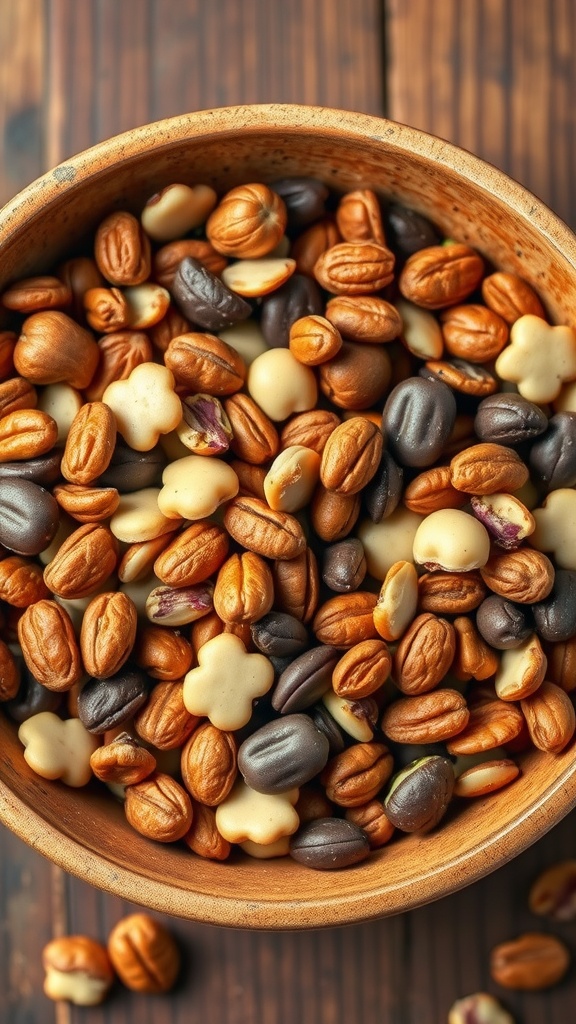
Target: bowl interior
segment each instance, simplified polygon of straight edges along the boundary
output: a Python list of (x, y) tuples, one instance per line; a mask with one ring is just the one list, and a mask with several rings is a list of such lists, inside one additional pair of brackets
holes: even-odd
[[(576, 238), (537, 199), (495, 169), (447, 143), (410, 128), (369, 116), (315, 108), (260, 106), (201, 112), (135, 130), (78, 155), (29, 187), (0, 213), (0, 289), (13, 280), (47, 268), (81, 246), (82, 240), (113, 207), (139, 211), (150, 194), (175, 181), (211, 183), (220, 191), (238, 183), (298, 175), (318, 177), (335, 190), (370, 187), (430, 216), (450, 236), (474, 246), (498, 268), (517, 272), (536, 287), (555, 322), (576, 323)], [(141, 904), (184, 917), (228, 925), (271, 928), (317, 927), (361, 920), (409, 909), (466, 885), (513, 857), (551, 827), (576, 803), (576, 744), (557, 757), (533, 752), (520, 758), (524, 773), (511, 788), (453, 810), (438, 831), (424, 837), (404, 836), (356, 867), (332, 873), (309, 871), (289, 859), (262, 861), (236, 856), (226, 864), (200, 860), (182, 847), (156, 845), (137, 835), (125, 821), (121, 807), (95, 787), (79, 791), (38, 778), (25, 764), (14, 726), (0, 715), (0, 819), (43, 854), (92, 883)]]

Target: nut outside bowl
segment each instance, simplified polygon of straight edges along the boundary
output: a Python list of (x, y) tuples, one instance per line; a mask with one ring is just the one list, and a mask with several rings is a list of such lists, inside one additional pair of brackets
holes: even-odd
[[(0, 289), (15, 279), (45, 270), (66, 254), (114, 207), (138, 212), (152, 193), (173, 182), (207, 182), (221, 191), (240, 183), (304, 174), (319, 178), (336, 190), (370, 187), (432, 217), (449, 236), (475, 247), (498, 268), (515, 272), (531, 282), (543, 299), (554, 323), (576, 323), (576, 237), (538, 199), (493, 167), (445, 141), (400, 124), (357, 113), (292, 105), (259, 105), (200, 111), (134, 129), (67, 160), (21, 192), (0, 213)], [(521, 755), (522, 774), (512, 787), (458, 809), (438, 830), (423, 837), (410, 835), (393, 842), (359, 865), (335, 872), (310, 871), (288, 858), (265, 861), (236, 856), (230, 864), (197, 859), (184, 846), (152, 844), (129, 828), (120, 805), (93, 787), (79, 791), (37, 777), (25, 764), (14, 724), (0, 714), (0, 820), (28, 844), (66, 870), (99, 887), (138, 904), (184, 918), (228, 926), (271, 929), (314, 928), (363, 921), (412, 909), (462, 888), (512, 859), (555, 825), (576, 803), (576, 744), (555, 756), (534, 751)]]

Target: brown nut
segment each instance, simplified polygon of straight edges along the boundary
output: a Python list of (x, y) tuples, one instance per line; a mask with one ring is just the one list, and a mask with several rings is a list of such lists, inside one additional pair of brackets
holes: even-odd
[(392, 774), (393, 768), (393, 758), (385, 744), (372, 742), (354, 744), (331, 759), (322, 772), (320, 778), (329, 800), (341, 807), (355, 807), (363, 805), (374, 798), (381, 790)]
[(272, 251), (280, 241), (285, 231), (287, 220), (287, 213), (285, 204), (281, 197), (266, 185), (257, 183), (242, 185), (232, 189), (223, 197), (206, 222), (206, 234), (213, 247), (222, 254), (241, 258), (254, 259), (266, 255)]
[(164, 353), (173, 339), (180, 336), (192, 332), (192, 326), (188, 320), (183, 316), (175, 306), (170, 305), (162, 319), (148, 329), (147, 333), (151, 341), (154, 348), (160, 353)]
[(545, 645), (545, 651), (548, 661), (547, 673), (550, 680), (567, 692), (570, 693), (576, 689), (576, 636), (566, 641), (560, 642), (552, 642)]
[(62, 484), (54, 487), (53, 494), (60, 507), (79, 523), (94, 523), (111, 517), (118, 507), (120, 499), (119, 491), (114, 488), (86, 487), (74, 484)]
[(50, 451), (56, 443), (58, 435), (58, 428), (54, 419), (46, 413), (38, 409), (32, 408), (17, 408), (0, 419), (0, 462), (24, 461), (44, 454)]
[(464, 449), (453, 458), (450, 464), (450, 477), (452, 486), (458, 490), (473, 495), (487, 495), (501, 492), (510, 493), (519, 489), (527, 482), (529, 474), (528, 468), (513, 449), (498, 444), (482, 443)]
[(301, 525), (295, 517), (287, 513), (273, 510), (263, 501), (255, 498), (237, 497), (228, 503), (224, 516), (224, 525), (233, 539), (249, 550), (266, 558), (279, 559), (291, 559), (301, 554), (306, 546), (306, 540)]
[(379, 291), (392, 281), (395, 258), (393, 253), (384, 246), (372, 241), (341, 242), (322, 253), (314, 265), (314, 275), (319, 284), (328, 291), (338, 295), (366, 295)]
[(438, 686), (449, 670), (455, 655), (456, 644), (454, 627), (446, 620), (429, 613), (425, 613), (418, 616), (407, 629), (398, 644), (393, 659), (393, 680), (404, 694), (415, 695), (426, 693)]
[(246, 367), (243, 359), (237, 351), (221, 339), (209, 333), (190, 332), (171, 339), (164, 355), (165, 366), (173, 373), (177, 383), (193, 393), (206, 393), (216, 396), (229, 395), (240, 390), (244, 383), (246, 375)]
[(151, 342), (145, 333), (133, 330), (125, 330), (104, 335), (98, 342), (99, 358), (98, 366), (89, 386), (85, 391), (85, 397), (88, 402), (95, 402), (100, 401), (108, 385), (114, 381), (127, 379), (134, 368), (142, 363), (152, 361), (153, 353)]
[(529, 895), (529, 908), (532, 913), (550, 918), (557, 921), (572, 921), (576, 916), (576, 860), (567, 860), (550, 866), (541, 873), (532, 885)]
[(37, 406), (38, 398), (36, 390), (28, 381), (21, 377), (12, 377), (0, 383), (0, 419), (6, 416), (10, 413), (18, 409), (32, 409)]
[(100, 224), (96, 232), (94, 250), (94, 258), (99, 270), (110, 283), (117, 286), (136, 285), (146, 281), (151, 272), (151, 252), (150, 241), (142, 228), (139, 220), (127, 211), (115, 211), (105, 218)]
[(377, 599), (375, 594), (363, 591), (357, 591), (350, 594), (340, 594), (327, 600), (317, 611), (312, 624), (313, 631), (319, 643), (342, 648), (349, 648), (365, 640), (380, 639), (374, 624), (373, 613)]
[(199, 856), (206, 859), (222, 861), (227, 859), (232, 849), (231, 843), (224, 839), (218, 831), (216, 824), (215, 812), (210, 808), (193, 800), (193, 819), (191, 829), (182, 839), (190, 849)]
[(17, 340), (17, 334), (12, 331), (0, 331), (0, 381), (5, 381), (13, 375), (15, 371), (13, 359), (14, 350)]
[(334, 813), (334, 809), (332, 804), (328, 799), (324, 790), (318, 783), (312, 782), (301, 787), (299, 796), (295, 806), (301, 824), (307, 821), (317, 820), (318, 818), (331, 817)]
[(135, 663), (154, 679), (165, 680), (177, 680), (182, 679), (191, 666), (193, 659), (193, 650), (191, 644), (173, 628), (151, 625), (141, 625), (138, 630), (133, 655)]
[(84, 295), (84, 311), (86, 319), (91, 328), (102, 334), (121, 332), (131, 326), (130, 309), (126, 295), (118, 288), (112, 288), (97, 287), (88, 290)]
[(292, 246), (290, 254), (296, 261), (296, 272), (310, 277), (314, 276), (313, 272), (314, 266), (321, 254), (342, 240), (336, 224), (331, 218), (325, 217), (311, 225), (296, 238)]
[(365, 640), (353, 646), (339, 660), (333, 672), (332, 679), (332, 686), (337, 695), (350, 700), (356, 700), (369, 696), (380, 688), (389, 677), (391, 665), (391, 657), (386, 643), (381, 640)]
[(454, 487), (451, 482), (451, 473), (449, 465), (430, 468), (419, 474), (407, 485), (403, 497), (404, 504), (411, 510), (419, 514), (426, 515), (443, 508), (461, 508), (469, 501), (468, 496)]
[(217, 525), (206, 521), (199, 521), (177, 534), (163, 550), (154, 563), (154, 573), (165, 584), (172, 587), (187, 587), (205, 581), (219, 569), (227, 555), (229, 544), (228, 537), (225, 531)]
[(393, 702), (384, 712), (381, 723), (381, 729), (385, 736), (394, 742), (413, 744), (423, 744), (448, 740), (464, 730), (470, 717), (465, 698), (453, 689), (438, 689), (430, 693), (412, 697), (404, 697)]
[(46, 975), (44, 983), (44, 992), (47, 997), (54, 1000), (66, 1000), (78, 1006), (94, 1006), (100, 1004), (105, 998), (114, 980), (114, 975), (107, 951), (101, 944), (84, 935), (70, 935), (54, 939), (45, 946), (42, 953), (42, 962)]
[(430, 360), (425, 363), (425, 367), (428, 373), (457, 392), (479, 398), (494, 394), (498, 389), (498, 382), (495, 376), (484, 366), (460, 360)]
[(70, 288), (71, 294), (72, 315), (81, 323), (84, 319), (84, 305), (83, 301), (84, 295), (89, 288), (103, 286), (104, 280), (92, 258), (83, 256), (71, 258), (60, 265), (57, 272), (60, 279)]
[(366, 417), (357, 416), (343, 422), (332, 431), (323, 450), (320, 471), (320, 479), (325, 488), (347, 496), (359, 493), (370, 482), (378, 467), (383, 447), (383, 435), (381, 430)]
[(345, 341), (337, 355), (319, 367), (319, 386), (321, 391), (333, 404), (342, 409), (360, 411), (371, 408), (383, 398), (390, 384), (392, 376), (392, 361), (385, 346), (368, 345)]
[(98, 345), (91, 334), (63, 312), (50, 310), (32, 314), (24, 321), (14, 352), (14, 364), (18, 373), (31, 383), (44, 385), (61, 382), (65, 382), (80, 390), (88, 387), (96, 369), (99, 358)]
[(296, 359), (305, 365), (314, 366), (322, 364), (335, 356), (342, 346), (342, 338), (337, 328), (324, 317), (312, 314), (300, 318), (291, 325), (289, 335), (289, 348)]
[(531, 604), (544, 600), (551, 592), (554, 582), (554, 566), (548, 557), (535, 549), (523, 547), (512, 552), (494, 550), (486, 564), (480, 570), (482, 578), (491, 591), (515, 603)]
[(39, 276), (20, 280), (8, 288), (1, 296), (1, 302), (8, 309), (17, 311), (21, 313), (30, 313), (36, 311), (64, 307), (70, 304), (72, 297), (71, 288), (57, 277), (49, 276)]
[(358, 296), (350, 295), (340, 295), (330, 299), (326, 306), (326, 319), (335, 326), (343, 337), (353, 342), (370, 343), (386, 343), (400, 336), (402, 329), (402, 319), (396, 307), (381, 297), (369, 295)]
[(110, 575), (115, 570), (117, 559), (117, 549), (116, 540), (108, 528), (98, 524), (87, 523), (76, 530), (64, 541), (55, 556), (44, 569), (44, 581), (51, 592), (61, 597), (71, 599), (85, 597), (93, 593)]
[(208, 270), (218, 277), (228, 264), (227, 259), (215, 250), (211, 243), (205, 240), (189, 238), (172, 241), (162, 246), (153, 257), (153, 276), (156, 282), (170, 291), (178, 268), (184, 258), (189, 257), (196, 259)]
[(137, 609), (129, 597), (122, 592), (101, 593), (90, 601), (84, 613), (80, 634), (80, 648), (84, 665), (88, 674), (100, 679), (104, 679), (116, 674), (131, 654), (135, 639), (137, 623)]
[(485, 306), (470, 303), (449, 308), (441, 313), (442, 332), (446, 348), (450, 355), (476, 363), (488, 362), (496, 358), (508, 341), (509, 331), (506, 321), (497, 313)]
[(323, 540), (327, 542), (342, 540), (352, 531), (358, 519), (361, 509), (361, 497), (359, 493), (348, 495), (329, 490), (319, 483), (314, 493), (310, 510), (312, 526), (317, 535)]
[(213, 597), (215, 611), (224, 622), (243, 623), (253, 623), (268, 613), (272, 607), (274, 596), (274, 590), (271, 570), (263, 558), (250, 551), (239, 554), (233, 554), (219, 569)]
[(326, 410), (316, 409), (311, 411), (295, 415), (286, 424), (280, 433), (280, 444), (282, 449), (297, 445), (309, 448), (321, 456), (329, 436), (341, 421), (337, 414)]
[(16, 696), (20, 683), (20, 674), (16, 660), (11, 650), (3, 640), (0, 640), (0, 703), (9, 700)]
[(80, 653), (71, 619), (66, 610), (54, 601), (43, 599), (29, 606), (18, 621), (18, 637), (25, 663), (35, 679), (48, 689), (57, 692), (69, 691), (82, 677), (82, 666)]
[(229, 793), (237, 777), (237, 749), (234, 734), (216, 728), (209, 722), (205, 722), (196, 729), (187, 742), (182, 751), (181, 762), (182, 777), (186, 788), (193, 798), (203, 804), (212, 807), (221, 803)]
[(576, 729), (576, 714), (571, 699), (563, 689), (545, 680), (535, 692), (521, 701), (521, 707), (533, 744), (540, 750), (553, 753), (560, 753), (572, 738)]
[(126, 732), (122, 732), (109, 742), (97, 748), (90, 757), (90, 765), (95, 776), (103, 782), (128, 786), (141, 781), (156, 770), (156, 760), (153, 754), (139, 743), (133, 736)]
[(524, 315), (531, 314), (546, 320), (546, 314), (541, 302), (533, 288), (523, 279), (512, 273), (498, 271), (484, 278), (482, 285), (482, 297), (487, 306), (494, 311), (510, 325)]
[(0, 600), (16, 608), (25, 608), (34, 603), (48, 597), (50, 593), (44, 582), (41, 566), (27, 558), (15, 555), (0, 559)]
[(532, 991), (551, 987), (560, 981), (568, 969), (570, 962), (570, 955), (564, 943), (557, 937), (549, 934), (532, 932), (523, 934), (516, 939), (496, 946), (491, 953), (490, 969), (493, 980), (498, 984), (507, 988)]
[(459, 734), (448, 740), (447, 749), (450, 754), (459, 755), (477, 754), (501, 746), (507, 746), (522, 733), (524, 722), (521, 712), (515, 704), (497, 699), (490, 699), (478, 704), (471, 704), (468, 724)]
[(476, 609), (486, 597), (487, 589), (479, 572), (475, 570), (464, 572), (437, 571), (423, 574), (418, 581), (418, 601), (420, 610), (440, 614), (462, 615)]
[(307, 623), (313, 618), (318, 604), (320, 580), (316, 556), (311, 548), (307, 547), (300, 555), (290, 560), (280, 559), (275, 561), (272, 568), (276, 607), (281, 610), (293, 615), (302, 622)]
[(146, 704), (139, 710), (134, 719), (134, 728), (141, 739), (160, 750), (169, 750), (181, 748), (198, 724), (198, 717), (188, 712), (183, 702), (183, 681), (160, 681), (153, 689)]
[(116, 419), (110, 407), (99, 401), (83, 405), (72, 421), (68, 435), (61, 464), (62, 475), (71, 483), (85, 486), (91, 484), (107, 469), (113, 454), (116, 440)]
[(137, 913), (121, 919), (108, 937), (108, 952), (113, 965), (123, 984), (133, 991), (151, 993), (165, 992), (172, 988), (177, 978), (180, 968), (180, 953), (172, 936), (159, 921), (144, 913)]
[(126, 788), (125, 812), (127, 819), (133, 828), (141, 834), (158, 842), (173, 842), (181, 838), (189, 829), (192, 822), (192, 807), (188, 793), (170, 776), (160, 772), (155, 772), (142, 781)]
[(252, 464), (258, 465), (267, 462), (275, 457), (279, 449), (279, 438), (276, 428), (270, 419), (250, 396), (242, 394), (236, 394), (224, 401), (224, 408), (230, 422), (233, 436), (230, 447), (238, 458)]
[(389, 820), (386, 815), (383, 803), (375, 798), (366, 803), (355, 807), (348, 807), (345, 812), (345, 818), (362, 828), (368, 837), (371, 849), (378, 849), (387, 843), (393, 836), (395, 828)]
[(459, 616), (454, 619), (453, 626), (455, 632), (456, 650), (451, 668), (456, 678), (462, 681), (473, 679), (482, 681), (489, 678), (495, 674), (499, 665), (499, 659), (497, 654), (480, 635), (472, 620), (466, 616)]
[(237, 476), (239, 481), (239, 496), (252, 497), (265, 501), (264, 481), (266, 476), (266, 469), (262, 466), (256, 466), (242, 460), (234, 459), (230, 464)]
[(458, 303), (467, 297), (479, 284), (484, 272), (483, 260), (475, 250), (465, 245), (456, 243), (448, 245), (431, 246), (418, 251), (408, 258), (400, 274), (399, 287), (403, 296), (417, 305), (427, 309), (438, 309)]
[(370, 189), (360, 189), (345, 193), (340, 199), (336, 212), (336, 222), (341, 235), (345, 241), (350, 242), (369, 240), (384, 246), (386, 243), (379, 201), (374, 191)]

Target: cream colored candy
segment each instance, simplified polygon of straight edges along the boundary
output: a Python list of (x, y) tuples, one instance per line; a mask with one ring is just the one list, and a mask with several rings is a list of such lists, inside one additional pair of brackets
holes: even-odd
[(362, 706), (358, 701), (351, 701), (337, 695), (333, 690), (328, 690), (321, 699), (332, 717), (343, 730), (359, 742), (368, 742), (372, 740), (374, 735), (374, 729), (365, 715), (357, 713)]
[(250, 856), (257, 859), (271, 859), (288, 855), (290, 848), (290, 836), (284, 836), (272, 843), (268, 844), (262, 844), (249, 840), (239, 844), (242, 850)]
[(222, 330), (218, 333), (218, 337), (227, 343), (239, 353), (247, 367), (251, 365), (258, 356), (270, 349), (257, 321), (248, 318)]
[(416, 570), (412, 562), (408, 561), (397, 561), (389, 569), (381, 588), (373, 615), (375, 627), (382, 638), (388, 641), (395, 641), (401, 637), (415, 617), (418, 603), (418, 578)]
[(149, 282), (138, 285), (130, 286), (124, 289), (123, 293), (127, 303), (128, 313), (128, 322), (131, 329), (136, 330), (144, 330), (157, 324), (165, 315), (170, 304), (170, 295), (167, 289), (156, 283)]
[(78, 522), (62, 510), (60, 510), (60, 515), (58, 528), (54, 537), (50, 544), (38, 556), (42, 564), (46, 565), (54, 559), (64, 541), (78, 528)]
[(414, 538), (413, 555), (415, 562), (431, 568), (455, 572), (464, 572), (484, 566), (488, 560), (490, 553), (490, 539), (486, 528), (473, 516), (459, 509), (442, 509), (432, 513), (426, 517), (419, 527)]
[(94, 1006), (102, 1002), (110, 986), (110, 982), (92, 976), (85, 971), (78, 971), (64, 972), (49, 967), (46, 972), (46, 976), (44, 984), (44, 992), (47, 997), (54, 1000), (66, 1000), (78, 1006)]
[(306, 506), (311, 499), (319, 478), (321, 458), (316, 452), (309, 448), (295, 445), (284, 449), (273, 462), (263, 482), (266, 500), (273, 510), (293, 513), (298, 511)]
[(209, 516), (223, 503), (235, 497), (239, 489), (239, 480), (233, 469), (226, 463), (216, 458), (209, 458), (197, 455), (189, 455), (168, 465), (163, 472), (162, 480), (164, 485), (158, 496), (158, 505), (162, 514), (170, 518), (182, 517), (191, 520), (197, 520)]
[(296, 260), (288, 258), (276, 258), (265, 257), (257, 259), (250, 259), (240, 260), (230, 264), (222, 271), (221, 278), (225, 285), (234, 292), (244, 297), (259, 297), (267, 294), (275, 290), (285, 283), (292, 275), (296, 268)]
[(150, 591), (146, 600), (146, 616), (154, 625), (178, 627), (192, 622), (204, 616), (213, 610), (213, 598), (214, 584), (209, 581), (192, 586), (179, 588), (173, 588), (162, 584)]
[(208, 717), (215, 727), (228, 731), (242, 728), (250, 720), (252, 713), (252, 701), (268, 692), (274, 681), (274, 669), (269, 659), (261, 654), (248, 654), (242, 640), (230, 633), (222, 633), (205, 643), (198, 652), (198, 666), (188, 672), (184, 680), (183, 702), (191, 714)]
[(157, 488), (146, 488), (141, 490), (121, 495), (118, 507), (110, 521), (110, 530), (119, 541), (130, 544), (152, 540), (175, 530), (178, 525), (175, 521), (176, 515), (166, 516), (159, 507), (159, 498), (161, 491)]
[(83, 405), (83, 400), (80, 392), (66, 383), (61, 382), (49, 385), (43, 388), (38, 401), (38, 408), (52, 417), (56, 422), (58, 429), (57, 444), (65, 443), (73, 420)]
[(533, 510), (536, 527), (530, 538), (530, 544), (538, 550), (552, 554), (558, 567), (565, 569), (576, 570), (576, 490), (569, 488), (560, 488), (550, 493), (541, 507)]
[(183, 184), (172, 184), (150, 198), (141, 214), (142, 225), (147, 234), (157, 242), (168, 242), (181, 237), (205, 222), (217, 203), (217, 194), (213, 188), (207, 185), (199, 184), (193, 187)]
[(406, 561), (413, 562), (413, 544), (416, 533), (423, 520), (422, 516), (402, 506), (398, 507), (392, 514), (378, 524), (369, 519), (364, 520), (359, 526), (357, 534), (364, 547), (368, 572), (377, 580), (384, 581), (392, 565), (398, 561)]
[(522, 699), (535, 692), (544, 680), (547, 666), (547, 659), (543, 651), (539, 638), (534, 634), (517, 647), (503, 651), (498, 669), (494, 680), (496, 693), (499, 698), (506, 701), (513, 701)]
[(168, 368), (159, 364), (149, 362), (138, 365), (134, 368), (127, 379), (113, 382), (107, 387), (101, 400), (113, 410), (116, 419), (118, 430), (127, 443), (137, 451), (150, 451), (158, 441), (160, 435), (168, 433), (176, 428), (181, 418), (181, 402), (174, 390), (174, 377)]
[(406, 346), (410, 352), (418, 358), (426, 360), (436, 360), (442, 357), (444, 346), (443, 336), (440, 325), (433, 314), (417, 306), (405, 299), (399, 299), (394, 303), (402, 319), (403, 324), (402, 337)]
[(172, 462), (190, 455), (190, 450), (183, 443), (179, 436), (178, 431), (179, 424), (176, 429), (161, 437), (159, 441), (160, 446), (169, 462)]
[(521, 395), (529, 401), (542, 404), (554, 401), (560, 393), (563, 383), (576, 379), (576, 332), (568, 326), (551, 326), (543, 319), (532, 314), (526, 314), (515, 321), (510, 332), (510, 343), (499, 355), (495, 364), (496, 372), (502, 379), (516, 384)]
[(217, 829), (224, 838), (233, 843), (243, 843), (249, 840), (260, 845), (269, 845), (284, 837), (292, 835), (299, 827), (299, 817), (294, 807), (300, 792), (296, 787), (284, 793), (271, 795), (259, 793), (247, 786), (243, 779), (238, 779), (230, 793), (221, 804), (217, 806), (215, 813)]
[(555, 412), (576, 412), (576, 380), (563, 386), (559, 394), (553, 404)]
[(272, 420), (279, 422), (284, 420), (294, 413), (308, 411), (315, 407), (317, 399), (317, 387), (315, 375), (310, 368), (298, 362), (287, 348), (273, 348), (265, 352), (254, 360), (248, 371), (247, 386), (251, 397)]
[(22, 723), (18, 731), (18, 738), (25, 748), (24, 757), (30, 768), (39, 775), (50, 780), (60, 779), (67, 785), (74, 787), (86, 786), (92, 776), (90, 757), (100, 744), (100, 740), (88, 732), (80, 720), (76, 718), (63, 720), (51, 712), (41, 712), (31, 717)]
[(114, 979), (114, 974), (105, 947), (85, 935), (65, 935), (50, 942), (45, 946), (42, 955), (42, 961), (46, 974), (44, 985), (44, 993), (50, 998), (56, 1000), (64, 999), (81, 1006), (93, 1006), (102, 1002)]

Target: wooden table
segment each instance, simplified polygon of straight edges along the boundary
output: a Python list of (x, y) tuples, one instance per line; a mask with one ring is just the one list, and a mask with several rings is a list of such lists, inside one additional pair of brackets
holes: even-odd
[[(565, 0), (260, 0), (2, 0), (0, 14), (0, 200), (7, 199), (42, 171), (101, 139), (144, 122), (194, 109), (244, 102), (273, 101), (316, 103), (386, 115), (432, 132), (465, 146), (522, 181), (576, 229), (576, 4)], [(0, 1020), (15, 1024), (84, 1023), (94, 1024), (185, 1024), (442, 1024), (455, 997), (483, 988), (499, 993), (521, 1024), (572, 1024), (576, 1019), (576, 967), (566, 982), (545, 995), (505, 995), (489, 981), (488, 958), (492, 945), (541, 924), (527, 911), (526, 896), (531, 879), (545, 865), (575, 854), (573, 815), (515, 862), (448, 900), (393, 919), (343, 929), (291, 934), (251, 933), (169, 921), (185, 952), (186, 969), (178, 990), (169, 998), (141, 998), (119, 989), (104, 1007), (86, 1011), (50, 1003), (42, 994), (41, 949), (52, 936), (77, 931), (103, 938), (129, 906), (65, 875), (3, 829), (0, 835)], [(554, 928), (576, 953), (576, 924)]]

